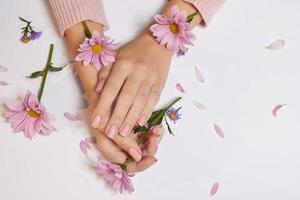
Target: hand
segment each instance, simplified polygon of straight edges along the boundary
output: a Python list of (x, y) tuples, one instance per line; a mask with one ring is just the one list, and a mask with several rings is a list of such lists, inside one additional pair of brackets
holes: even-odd
[[(111, 138), (115, 138), (118, 132), (123, 136), (129, 135), (135, 124), (144, 125), (151, 114), (155, 106), (158, 101), (166, 81), (173, 52), (158, 44), (148, 32), (143, 32), (141, 35), (121, 48), (118, 53), (116, 60), (109, 74), (110, 69), (105, 69), (105, 77), (100, 70), (99, 74), (99, 81), (106, 81), (101, 78), (106, 78), (107, 74), (109, 75), (103, 89), (98, 103), (97, 104), (93, 115), (92, 126), (98, 128), (104, 125), (106, 134)], [(114, 108), (111, 115), (111, 108)], [(105, 124), (108, 119), (107, 125)]]

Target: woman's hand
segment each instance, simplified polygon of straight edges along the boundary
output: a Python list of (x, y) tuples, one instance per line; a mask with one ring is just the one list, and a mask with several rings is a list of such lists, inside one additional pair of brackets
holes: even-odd
[[(105, 130), (106, 134), (111, 138), (115, 138), (119, 131), (122, 136), (129, 135), (136, 124), (136, 121), (140, 126), (144, 125), (151, 114), (159, 98), (167, 77), (173, 52), (158, 44), (149, 33), (145, 31), (135, 39), (121, 48), (118, 53), (116, 60), (111, 70), (110, 75), (108, 69), (104, 69), (105, 76), (103, 76), (103, 71), (99, 71), (99, 82), (105, 82), (99, 101), (96, 106), (93, 116), (92, 126), (98, 128), (107, 123)], [(101, 79), (102, 77), (106, 78), (108, 73), (109, 74), (107, 81)], [(114, 108), (111, 113), (112, 106)]]

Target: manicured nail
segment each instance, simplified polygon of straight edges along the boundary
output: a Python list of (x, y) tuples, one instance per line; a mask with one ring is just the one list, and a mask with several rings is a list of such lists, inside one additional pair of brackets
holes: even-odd
[(162, 129), (162, 125), (157, 125), (159, 126), (155, 126), (153, 129), (153, 133), (156, 135), (160, 136), (161, 134)]
[(142, 157), (139, 152), (135, 149), (134, 148), (130, 148), (129, 151), (129, 153), (132, 157), (133, 158), (137, 161), (140, 161)]
[(123, 125), (120, 131), (120, 135), (124, 137), (125, 136), (127, 136), (131, 128), (131, 125), (130, 124), (127, 124)]
[(98, 128), (99, 123), (100, 124), (102, 117), (99, 115), (95, 115), (92, 121), (91, 126), (94, 128)]
[(155, 147), (158, 147), (158, 145), (160, 142), (160, 137), (158, 137), (160, 136), (156, 137), (154, 143)]
[(117, 126), (115, 125), (114, 125), (110, 126), (110, 127), (107, 134), (109, 138), (114, 139), (115, 135), (116, 137), (117, 131), (118, 133)]
[(105, 82), (105, 80), (100, 80), (97, 85), (96, 87), (96, 91), (97, 93), (101, 93), (102, 89), (103, 89)]
[(143, 126), (145, 125), (147, 118), (147, 116), (146, 115), (142, 115), (139, 119), (138, 121), (138, 125)]

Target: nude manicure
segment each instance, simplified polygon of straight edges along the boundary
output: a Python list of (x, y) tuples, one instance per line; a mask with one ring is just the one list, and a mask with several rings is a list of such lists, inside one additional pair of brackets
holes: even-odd
[(109, 138), (114, 139), (115, 135), (116, 137), (117, 131), (118, 133), (117, 126), (116, 125), (112, 125), (109, 129), (107, 134)]
[(130, 124), (126, 124), (123, 126), (122, 127), (120, 131), (120, 135), (124, 137), (125, 136), (127, 136), (131, 128), (131, 125)]
[(138, 121), (138, 125), (143, 126), (145, 125), (147, 118), (147, 116), (146, 115), (142, 115)]
[(101, 121), (102, 117), (99, 115), (95, 115), (92, 121), (91, 126), (94, 128), (98, 128), (99, 125)]
[(105, 82), (105, 80), (100, 80), (97, 85), (96, 87), (96, 91), (97, 93), (101, 93), (102, 89), (103, 89)]
[(133, 158), (135, 159), (133, 160), (140, 161), (142, 157), (139, 152), (135, 149), (134, 148), (130, 148), (128, 152), (132, 157)]

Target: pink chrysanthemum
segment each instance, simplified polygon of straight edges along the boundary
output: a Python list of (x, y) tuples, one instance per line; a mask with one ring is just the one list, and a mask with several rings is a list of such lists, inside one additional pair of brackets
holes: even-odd
[(23, 131), (26, 138), (32, 138), (36, 134), (40, 134), (47, 135), (52, 132), (56, 130), (51, 123), (53, 119), (49, 113), (47, 113), (45, 107), (40, 103), (35, 95), (34, 96), (29, 90), (22, 101), (18, 100), (12, 101), (5, 103), (5, 104), (9, 110), (3, 114), (8, 120), (10, 122), (14, 132), (19, 132)]
[(133, 174), (129, 174), (120, 167), (119, 165), (113, 164), (103, 159), (99, 156), (98, 157), (98, 163), (97, 172), (103, 177), (105, 181), (112, 185), (112, 188), (116, 191), (117, 191), (121, 193), (128, 191), (127, 192), (131, 193), (135, 190), (134, 189), (133, 185), (130, 179), (130, 177), (134, 176)]
[(83, 65), (85, 65), (92, 64), (97, 70), (97, 71), (101, 69), (102, 66), (105, 66), (115, 61), (115, 51), (117, 48), (117, 44), (113, 43), (114, 42), (110, 38), (105, 36), (101, 37), (99, 33), (100, 32), (94, 31), (92, 34), (92, 38), (86, 38), (78, 50), (79, 54), (76, 56), (75, 61), (83, 61)]
[(183, 52), (187, 52), (187, 47), (184, 45), (193, 45), (192, 41), (196, 38), (195, 37), (191, 30), (190, 24), (187, 21), (187, 13), (184, 11), (180, 12), (177, 6), (176, 5), (172, 7), (171, 12), (171, 16), (169, 17), (165, 15), (158, 15), (154, 16), (154, 18), (157, 23), (150, 26), (150, 30), (152, 31), (153, 35), (160, 44), (161, 45), (165, 45), (168, 49), (175, 50)]

